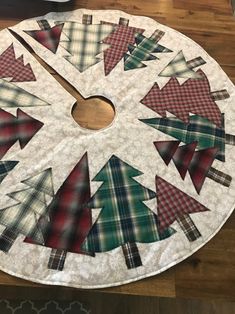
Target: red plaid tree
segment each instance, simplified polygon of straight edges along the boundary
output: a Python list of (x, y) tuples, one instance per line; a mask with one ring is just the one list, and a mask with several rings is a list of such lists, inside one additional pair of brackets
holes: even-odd
[(0, 56), (0, 78), (11, 78), (11, 82), (37, 81), (31, 67), (29, 63), (25, 65), (24, 64), (23, 56), (16, 58), (13, 44), (11, 44)]
[(21, 150), (23, 149), (33, 137), (41, 128), (43, 125), (43, 123), (33, 118), (20, 109), (18, 107), (17, 112), (17, 117), (7, 112), (0, 108), (0, 138), (1, 142), (0, 151), (0, 160), (4, 156), (9, 149), (19, 140)]
[(47, 20), (38, 20), (39, 28), (40, 26), (41, 30), (35, 30), (25, 31), (25, 33), (26, 33), (32, 37), (42, 45), (46, 48), (50, 50), (51, 52), (56, 53), (59, 44), (62, 31), (63, 27), (63, 23), (56, 25), (52, 27), (49, 24)]
[(49, 223), (45, 226), (44, 239), (44, 246), (52, 248), (52, 250), (48, 265), (48, 268), (53, 269), (62, 270), (64, 265), (67, 251), (75, 253), (86, 254), (81, 248), (81, 245), (91, 228), (92, 222), (91, 210), (85, 205), (90, 200), (90, 184), (88, 164), (87, 154), (85, 154), (77, 164), (61, 186), (50, 204), (48, 208), (49, 218)]
[(189, 144), (185, 145), (179, 146), (180, 142), (178, 141), (155, 141), (154, 144), (160, 155), (166, 164), (168, 165), (171, 159), (172, 159), (183, 180), (185, 177), (188, 170), (189, 173), (195, 188), (198, 194), (199, 194), (213, 162), (216, 156), (218, 149), (213, 147), (197, 151), (195, 151), (198, 142), (193, 142)]
[(162, 233), (165, 229), (170, 227), (173, 222), (177, 221), (183, 231), (187, 237), (190, 242), (194, 241), (198, 239), (201, 235), (199, 231), (192, 220), (189, 214), (200, 212), (209, 211), (209, 209), (204, 206), (200, 203), (160, 177), (156, 176), (157, 207), (159, 223), (159, 229)]
[(144, 29), (133, 27), (128, 26), (129, 20), (120, 17), (119, 24), (108, 23), (103, 21), (100, 23), (105, 24), (110, 24), (116, 26), (115, 31), (105, 38), (101, 43), (110, 45), (110, 47), (104, 51), (104, 63), (105, 75), (108, 75), (120, 61), (125, 55), (129, 51), (128, 49), (129, 45), (135, 45), (135, 35), (144, 33)]
[(166, 117), (166, 111), (167, 111), (173, 114), (181, 120), (188, 124), (190, 122), (189, 115), (191, 113), (204, 117), (218, 126), (221, 127), (222, 115), (219, 108), (214, 100), (221, 100), (229, 97), (228, 93), (225, 90), (213, 92), (210, 91), (210, 86), (206, 76), (202, 70), (198, 70), (197, 72), (203, 79), (200, 80), (188, 79), (181, 86), (176, 78), (171, 78), (167, 84), (161, 89), (159, 87), (157, 83), (155, 83), (148, 93), (140, 102), (163, 117)]

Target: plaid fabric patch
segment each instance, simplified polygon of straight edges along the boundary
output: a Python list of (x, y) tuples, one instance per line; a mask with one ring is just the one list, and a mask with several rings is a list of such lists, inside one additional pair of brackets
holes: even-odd
[(101, 58), (96, 56), (109, 47), (110, 46), (100, 42), (103, 40), (115, 29), (112, 25), (100, 25), (102, 24), (94, 25), (81, 24), (74, 22), (65, 22), (63, 29), (63, 33), (68, 37), (68, 40), (61, 40), (60, 45), (69, 53), (63, 56), (81, 72), (85, 71), (87, 69), (92, 66), (101, 61)]
[(136, 46), (129, 44), (128, 46), (129, 54), (125, 54), (124, 61), (124, 70), (128, 70), (143, 67), (146, 65), (141, 62), (145, 61), (154, 60), (158, 58), (151, 53), (161, 53), (172, 52), (172, 51), (165, 47), (158, 44), (155, 38), (156, 35), (157, 37), (156, 30), (153, 35), (149, 38), (147, 38), (143, 35), (138, 33), (135, 36), (135, 38)]
[(198, 194), (199, 194), (204, 182), (208, 172), (215, 158), (217, 152), (217, 148), (208, 148), (203, 150), (197, 151), (194, 154), (188, 169), (191, 179), (196, 190)]
[(0, 161), (0, 184), (12, 169), (13, 171), (13, 168), (20, 162), (18, 161)]
[(180, 51), (172, 61), (161, 71), (158, 75), (162, 77), (179, 77), (184, 78), (199, 79), (203, 79), (200, 72), (194, 72), (192, 69), (192, 64), (188, 65), (182, 51)]
[(180, 174), (181, 177), (184, 181), (187, 172), (189, 168), (191, 162), (197, 145), (197, 142), (192, 142), (192, 143), (180, 146), (181, 147), (178, 147), (175, 153), (172, 158), (175, 165), (177, 169)]
[(225, 142), (224, 121), (222, 114), (222, 126), (223, 127), (219, 128), (214, 124), (210, 122), (206, 119), (196, 115), (194, 115), (189, 117), (189, 124), (186, 124), (174, 117), (166, 118), (140, 119), (143, 122), (152, 127), (173, 137), (187, 144), (196, 141), (198, 142), (198, 149), (203, 149), (211, 147), (219, 148), (215, 159), (225, 162)]
[(51, 176), (51, 170), (50, 167), (32, 178), (39, 180), (37, 185), (35, 181), (35, 186), (28, 189), (23, 189), (23, 190), (8, 194), (8, 196), (18, 201), (17, 204), (0, 210), (0, 224), (5, 226), (9, 229), (13, 229), (16, 233), (20, 233), (33, 239), (39, 243), (44, 243), (43, 235), (42, 233), (41, 226), (38, 224), (40, 216), (47, 215), (48, 207), (46, 203), (45, 198), (44, 192), (40, 192), (44, 194), (39, 197), (40, 190), (46, 190), (42, 188), (43, 182), (48, 182), (47, 176)]
[(0, 79), (0, 107), (23, 107), (42, 106), (46, 106), (50, 105), (48, 103), (33, 95), (29, 93), (23, 89), (2, 79)]
[(201, 57), (197, 57), (195, 58), (190, 60), (186, 62), (189, 68), (192, 69), (193, 69), (199, 66), (206, 64), (206, 61)]
[(77, 164), (57, 192), (48, 209), (50, 221), (45, 229), (44, 237), (45, 241), (45, 246), (57, 249), (61, 249), (75, 253), (82, 253), (81, 246), (85, 239), (92, 225), (92, 220), (91, 211), (85, 204), (90, 200), (90, 184), (88, 162), (87, 154), (85, 154)]
[(165, 163), (167, 165), (169, 164), (173, 157), (180, 143), (180, 141), (155, 141), (154, 144), (158, 152)]
[(96, 181), (105, 181), (91, 199), (87, 206), (94, 208), (102, 208), (97, 220), (88, 235), (82, 247), (87, 251), (98, 252), (108, 251), (127, 243), (132, 243), (139, 242), (146, 243), (158, 241), (172, 235), (174, 231), (170, 229), (166, 229), (163, 233), (159, 233), (157, 216), (142, 202), (157, 197), (154, 192), (146, 188), (132, 178), (141, 175), (142, 173), (121, 160), (117, 157), (113, 155), (105, 166), (101, 170), (94, 179)]
[(119, 21), (119, 25), (128, 26), (129, 24), (129, 19), (124, 18), (120, 17)]
[(48, 264), (48, 268), (50, 269), (62, 271), (63, 270), (66, 257), (67, 252), (65, 250), (53, 249), (51, 251), (50, 258)]
[(0, 160), (13, 145), (19, 140), (21, 149), (23, 149), (27, 144), (40, 129), (44, 124), (28, 115), (24, 112), (17, 108), (17, 117), (16, 117), (0, 108), (0, 144), (1, 142), (0, 149)]
[(37, 22), (41, 30), (47, 30), (51, 29), (51, 27), (48, 21), (44, 19), (42, 20), (37, 20)]
[(29, 63), (25, 65), (24, 64), (23, 56), (20, 57), (16, 59), (13, 43), (0, 55), (0, 78), (11, 78), (11, 82), (37, 81), (36, 80), (36, 78)]
[(230, 134), (225, 134), (225, 143), (231, 145), (235, 145), (235, 136)]
[(156, 29), (152, 35), (151, 34), (150, 39), (155, 40), (153, 41), (158, 42), (165, 34), (165, 32), (158, 29)]
[(230, 95), (229, 95), (227, 90), (223, 89), (223, 90), (212, 92), (211, 91), (211, 96), (214, 101), (217, 101), (226, 99), (230, 97)]
[(136, 244), (137, 243), (127, 243), (122, 245), (122, 248), (126, 263), (128, 269), (136, 268), (137, 267), (142, 266), (142, 263), (138, 248)]
[(35, 40), (55, 54), (57, 51), (60, 40), (61, 35), (64, 24), (62, 23), (49, 28), (48, 27), (48, 21), (46, 25), (45, 24), (45, 20), (41, 21), (38, 21), (39, 26), (45, 28), (40, 30), (36, 30), (24, 31), (26, 33), (30, 36), (34, 38)]
[(190, 214), (198, 212), (208, 211), (209, 209), (191, 197), (160, 177), (156, 175), (156, 181), (157, 203), (157, 207), (159, 223), (159, 230), (163, 231), (167, 228), (176, 220), (180, 217)]
[(137, 28), (126, 25), (121, 24), (121, 25), (114, 24), (101, 21), (102, 24), (107, 25), (111, 25), (116, 26), (114, 32), (110, 34), (107, 38), (102, 41), (102, 43), (109, 45), (110, 45), (110, 47), (104, 51), (104, 65), (105, 75), (107, 76), (115, 67), (118, 64), (128, 51), (128, 46), (130, 45), (134, 45), (135, 43), (135, 37), (136, 33), (143, 33), (144, 29)]
[(177, 221), (179, 224), (179, 225), (190, 242), (192, 242), (198, 239), (201, 235), (199, 231), (193, 221), (189, 215), (183, 215), (177, 217)]
[(201, 70), (197, 71), (204, 79), (202, 80), (192, 80), (190, 79), (181, 85), (179, 83), (176, 78), (171, 78), (167, 84), (160, 90), (156, 82), (148, 93), (140, 102), (145, 105), (149, 108), (156, 112), (163, 117), (166, 117), (166, 111), (167, 111), (173, 114), (185, 123), (190, 123), (190, 118), (189, 113), (192, 113), (208, 119), (211, 122), (215, 124), (219, 127), (222, 127), (221, 123), (222, 115), (219, 108), (216, 103), (212, 100), (211, 96), (210, 87), (208, 80), (205, 74)]
[(229, 187), (231, 183), (232, 179), (233, 178), (229, 175), (222, 172), (218, 170), (213, 167), (211, 167), (208, 172), (207, 175), (207, 177), (217, 182), (218, 183), (227, 187)]
[(82, 18), (82, 24), (84, 24), (88, 25), (92, 24), (92, 17), (93, 19), (92, 15), (84, 14)]
[(6, 253), (9, 251), (17, 237), (18, 237), (18, 233), (11, 229), (6, 228), (0, 236), (0, 250)]

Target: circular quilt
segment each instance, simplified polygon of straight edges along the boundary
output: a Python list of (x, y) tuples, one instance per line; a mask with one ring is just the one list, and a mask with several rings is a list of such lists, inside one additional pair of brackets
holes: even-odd
[[(235, 182), (233, 175), (235, 160), (235, 122), (234, 118), (235, 87), (217, 63), (197, 44), (182, 34), (147, 17), (132, 16), (120, 11), (98, 11), (78, 10), (73, 12), (49, 14), (36, 20), (26, 20), (8, 30), (1, 31), (0, 42), (0, 195), (0, 268), (10, 274), (36, 282), (85, 288), (95, 288), (119, 285), (157, 274), (182, 261), (204, 245), (218, 232), (232, 212), (235, 198)], [(74, 121), (71, 113), (75, 100), (31, 54), (16, 38), (15, 34), (23, 38), (34, 51), (38, 55), (86, 98), (99, 95), (109, 99), (115, 107), (115, 118), (107, 128), (96, 131), (83, 128)]]

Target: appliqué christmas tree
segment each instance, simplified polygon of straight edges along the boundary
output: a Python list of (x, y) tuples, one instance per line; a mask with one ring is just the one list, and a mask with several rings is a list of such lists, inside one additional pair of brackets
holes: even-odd
[[(67, 252), (70, 252), (84, 254), (85, 252), (81, 249), (81, 245), (91, 228), (92, 222), (91, 210), (86, 205), (90, 198), (90, 184), (88, 164), (87, 153), (80, 160), (74, 168), (61, 186), (47, 209), (49, 216), (49, 220), (44, 227), (43, 238), (44, 236), (44, 246), (52, 248), (52, 250), (48, 265), (49, 269), (63, 270)], [(26, 242), (32, 242), (30, 238)]]
[(96, 64), (102, 60), (98, 55), (110, 46), (102, 42), (114, 29), (113, 25), (97, 24), (87, 24), (92, 22), (88, 15), (85, 20), (83, 17), (83, 24), (75, 22), (65, 22), (63, 28), (63, 32), (67, 39), (60, 38), (60, 44), (69, 54), (64, 54), (64, 58), (70, 62), (73, 65), (81, 72)]
[(203, 77), (200, 72), (194, 72), (193, 69), (206, 63), (201, 57), (198, 57), (188, 61), (186, 61), (185, 57), (182, 51), (180, 51), (172, 61), (166, 66), (164, 70), (162, 70), (159, 74), (159, 76), (166, 77), (175, 77), (184, 78), (199, 79), (203, 79)]
[(37, 97), (23, 89), (3, 79), (0, 79), (0, 107), (26, 107), (43, 106), (47, 106), (50, 104), (45, 101)]
[(42, 127), (43, 123), (33, 118), (20, 109), (18, 107), (17, 112), (17, 117), (7, 112), (0, 108), (0, 138), (1, 142), (0, 149), (0, 160), (4, 156), (9, 149), (18, 141), (22, 150), (28, 143)]
[(104, 69), (106, 77), (124, 57), (128, 50), (129, 45), (134, 45), (135, 43), (136, 34), (142, 34), (144, 31), (144, 29), (129, 26), (129, 19), (119, 18), (119, 24), (108, 23), (103, 21), (101, 23), (105, 25), (111, 25), (115, 26), (115, 30), (106, 38), (101, 42), (110, 46), (109, 48), (104, 51)]
[(234, 135), (229, 134), (225, 133), (224, 126), (224, 116), (222, 113), (221, 127), (218, 127), (207, 119), (197, 115), (191, 115), (189, 118), (189, 123), (185, 123), (175, 117), (163, 118), (141, 119), (139, 120), (154, 128), (183, 142), (187, 144), (196, 141), (198, 149), (203, 149), (211, 147), (216, 147), (218, 151), (215, 158), (223, 162), (225, 161), (225, 144), (235, 145), (235, 139)]
[(64, 23), (59, 24), (52, 27), (50, 25), (47, 20), (38, 20), (39, 27), (42, 29), (38, 30), (34, 30), (26, 31), (24, 32), (26, 33), (32, 37), (42, 45), (49, 50), (54, 53), (56, 53), (59, 44), (62, 31), (64, 24)]
[(157, 208), (159, 223), (159, 231), (167, 230), (173, 222), (177, 221), (180, 227), (190, 242), (197, 240), (201, 235), (201, 234), (194, 223), (189, 214), (201, 212), (208, 211), (210, 210), (204, 206), (200, 203), (194, 199), (160, 177), (156, 175), (156, 182), (157, 204)]
[(154, 144), (161, 157), (164, 161), (167, 166), (172, 159), (182, 179), (184, 180), (187, 172), (188, 171), (194, 186), (198, 194), (200, 193), (206, 177), (210, 178), (219, 183), (226, 186), (230, 185), (232, 178), (228, 175), (221, 172), (212, 167), (211, 166), (216, 156), (218, 149), (215, 147), (211, 147), (203, 150), (195, 151), (198, 143), (194, 142), (185, 145), (179, 146), (180, 142), (178, 141), (155, 141)]
[(140, 102), (163, 117), (166, 117), (166, 113), (167, 111), (173, 114), (185, 123), (190, 123), (190, 118), (189, 114), (192, 113), (208, 119), (211, 122), (215, 124), (220, 128), (222, 127), (221, 121), (222, 117), (220, 110), (215, 101), (225, 99), (229, 97), (229, 95), (226, 90), (218, 91), (211, 93), (209, 83), (207, 78), (203, 71), (199, 70), (196, 72), (204, 79), (198, 80), (189, 79), (181, 85), (179, 83), (176, 78), (171, 78), (167, 84), (161, 89), (159, 87), (157, 83), (155, 83), (148, 93)]
[(44, 244), (43, 230), (40, 221), (48, 220), (48, 207), (46, 199), (46, 195), (53, 197), (54, 194), (52, 180), (52, 172), (50, 167), (42, 172), (25, 180), (21, 181), (28, 187), (8, 194), (8, 196), (17, 202), (16, 204), (2, 209), (0, 211), (0, 224), (6, 227), (0, 238), (0, 249), (7, 253), (20, 233), (21, 234), (29, 237), (38, 243)]
[(151, 53), (163, 53), (172, 52), (171, 50), (159, 44), (158, 43), (158, 42), (162, 37), (165, 33), (157, 29), (149, 38), (146, 37), (140, 33), (135, 34), (135, 45), (131, 44), (128, 45), (129, 54), (128, 52), (124, 56), (124, 71), (128, 70), (146, 67), (146, 65), (141, 61), (149, 61), (159, 59)]
[(132, 178), (143, 174), (139, 171), (117, 157), (113, 155), (107, 163), (95, 177), (93, 181), (103, 181), (103, 183), (97, 191), (92, 197), (88, 204), (89, 208), (101, 208), (101, 211), (96, 221), (88, 235), (83, 245), (84, 249), (89, 252), (105, 252), (121, 246), (125, 257), (126, 263), (128, 268), (134, 268), (142, 265), (141, 259), (136, 242), (147, 243), (159, 241), (171, 236), (174, 232), (174, 230), (166, 228), (159, 233), (158, 226), (158, 220), (157, 215), (148, 208), (143, 202), (155, 198), (156, 196), (155, 192), (143, 186)]
[(31, 67), (29, 63), (25, 65), (24, 64), (23, 55), (18, 58), (16, 58), (13, 44), (11, 44), (0, 56), (0, 78), (11, 78), (11, 82), (37, 81)]

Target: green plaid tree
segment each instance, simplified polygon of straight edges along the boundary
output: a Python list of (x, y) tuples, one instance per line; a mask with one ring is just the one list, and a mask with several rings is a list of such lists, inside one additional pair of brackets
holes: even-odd
[[(85, 15), (86, 20), (83, 17), (83, 24), (75, 22), (65, 22), (63, 28), (63, 32), (67, 39), (60, 39), (60, 44), (69, 54), (63, 56), (81, 72), (85, 71), (85, 70), (94, 65), (102, 60), (98, 55), (110, 46), (100, 42), (103, 40), (114, 30), (114, 26), (110, 25), (98, 24), (92, 24), (92, 19), (90, 15)], [(56, 24), (60, 24), (62, 22), (56, 22)]]
[(103, 252), (111, 250), (117, 247), (121, 246), (125, 257), (126, 263), (128, 268), (134, 268), (142, 265), (141, 258), (139, 254), (136, 242), (147, 243), (159, 241), (171, 236), (175, 232), (173, 229), (167, 228), (160, 233), (158, 229), (158, 222), (157, 215), (148, 208), (143, 202), (144, 201), (152, 199), (156, 197), (156, 193), (145, 187), (132, 178), (143, 174), (139, 171), (113, 155), (107, 163), (95, 177), (93, 181), (103, 181), (103, 183), (88, 203), (88, 207), (93, 208), (102, 208), (97, 220), (92, 228), (83, 244), (83, 248), (89, 252)]
[(163, 36), (158, 35), (163, 33), (157, 29), (152, 35), (148, 38), (143, 35), (139, 33), (135, 34), (135, 43), (136, 45), (129, 44), (128, 46), (129, 54), (127, 52), (124, 56), (124, 71), (133, 69), (146, 67), (146, 65), (141, 61), (148, 61), (158, 59), (157, 57), (152, 54), (153, 53), (160, 53), (173, 52), (167, 48), (163, 46), (158, 44), (159, 39)]
[(6, 227), (1, 236), (0, 237), (0, 250), (1, 250), (7, 253), (20, 233), (21, 234), (28, 236), (37, 243), (44, 244), (43, 232), (42, 228), (44, 228), (45, 221), (48, 221), (48, 207), (46, 197), (47, 196), (53, 197), (54, 193), (52, 181), (52, 176), (51, 167), (42, 172), (21, 182), (28, 186), (27, 188), (6, 194), (11, 198), (17, 202), (16, 204), (2, 209), (0, 211), (0, 224)]

